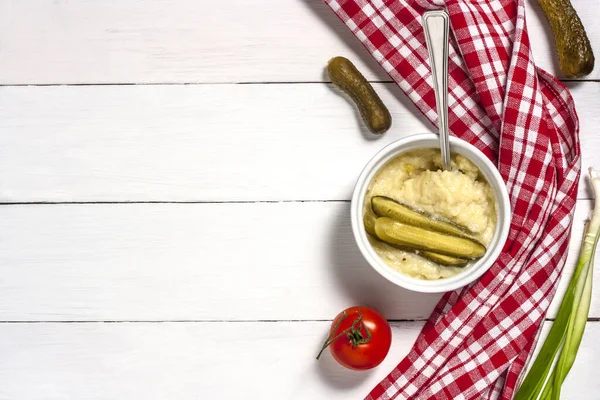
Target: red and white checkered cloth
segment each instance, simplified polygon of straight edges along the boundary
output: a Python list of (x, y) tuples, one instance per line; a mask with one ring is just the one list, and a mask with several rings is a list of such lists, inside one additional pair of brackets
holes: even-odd
[(566, 258), (580, 173), (579, 125), (573, 101), (567, 89), (553, 77), (534, 65), (526, 26), (523, 0), (325, 0), (417, 107), (433, 124), (437, 122), (434, 93), (420, 16), (427, 10), (445, 7), (450, 15), (451, 35), (449, 58), (449, 125), (451, 133), (475, 145), (496, 163), (508, 187), (513, 213), (509, 237), (502, 253), (492, 268), (471, 286), (444, 296), (428, 320), (410, 352), (388, 376), (368, 394), (367, 399), (511, 399), (515, 393), (520, 375), (537, 339), (537, 335), (554, 294)]

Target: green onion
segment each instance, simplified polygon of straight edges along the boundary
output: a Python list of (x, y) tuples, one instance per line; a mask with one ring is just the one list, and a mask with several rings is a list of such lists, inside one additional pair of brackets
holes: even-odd
[(559, 400), (561, 387), (575, 360), (583, 335), (588, 316), (592, 292), (593, 265), (595, 252), (600, 232), (600, 178), (595, 170), (590, 167), (589, 172), (591, 183), (594, 192), (595, 202), (591, 217), (586, 226), (584, 238), (575, 270), (561, 304), (556, 318), (543, 344), (539, 353), (521, 386), (514, 400)]

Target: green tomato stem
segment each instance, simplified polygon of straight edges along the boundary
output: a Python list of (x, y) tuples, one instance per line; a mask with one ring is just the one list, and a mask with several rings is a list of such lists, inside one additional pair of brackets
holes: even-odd
[[(351, 326), (347, 328), (334, 337), (332, 339), (332, 336), (338, 329), (343, 319), (347, 318), (347, 314), (344, 312), (332, 330), (322, 347), (316, 358), (318, 360), (326, 348), (341, 337), (346, 335), (354, 348), (361, 344), (368, 343), (371, 339), (371, 333), (367, 326), (363, 323), (363, 316), (360, 312), (357, 319), (353, 322)], [(361, 331), (361, 327), (366, 332), (366, 338)]]

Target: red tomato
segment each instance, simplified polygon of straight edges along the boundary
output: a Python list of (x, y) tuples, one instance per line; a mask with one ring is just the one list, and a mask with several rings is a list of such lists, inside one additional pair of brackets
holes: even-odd
[(391, 327), (385, 318), (374, 309), (363, 306), (354, 306), (347, 309), (338, 314), (332, 323), (329, 336), (323, 348), (329, 346), (330, 352), (339, 363), (347, 368), (355, 370), (366, 370), (378, 366), (386, 357), (391, 345)]

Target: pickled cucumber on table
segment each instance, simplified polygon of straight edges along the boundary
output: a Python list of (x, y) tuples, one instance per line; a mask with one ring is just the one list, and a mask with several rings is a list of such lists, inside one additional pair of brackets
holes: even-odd
[(327, 72), (333, 84), (347, 95), (356, 105), (363, 121), (366, 125), (370, 132), (380, 135), (384, 133), (391, 127), (392, 119), (389, 111), (372, 86), (358, 70), (351, 61), (346, 58), (337, 56), (331, 59), (327, 65)]
[(579, 78), (590, 74), (594, 67), (595, 59), (589, 39), (582, 23), (576, 11), (569, 0), (538, 0), (538, 1), (550, 25), (555, 40), (556, 50), (558, 56), (559, 66), (564, 75), (569, 78)]

